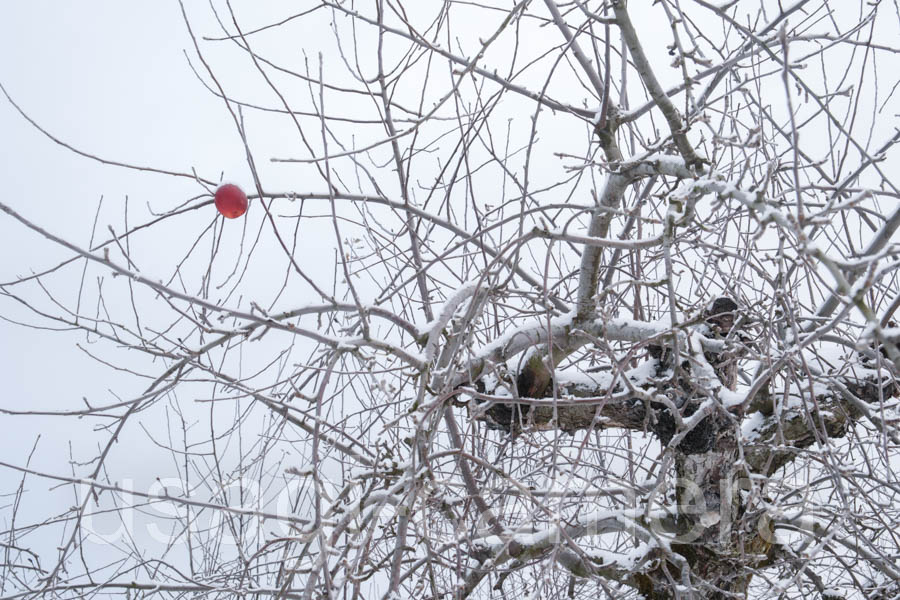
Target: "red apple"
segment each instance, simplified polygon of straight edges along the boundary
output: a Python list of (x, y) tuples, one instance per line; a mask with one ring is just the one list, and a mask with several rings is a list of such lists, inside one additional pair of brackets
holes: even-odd
[(241, 188), (233, 184), (224, 184), (217, 189), (215, 193), (215, 205), (217, 209), (224, 217), (232, 219), (242, 216), (246, 211), (248, 207), (248, 198)]

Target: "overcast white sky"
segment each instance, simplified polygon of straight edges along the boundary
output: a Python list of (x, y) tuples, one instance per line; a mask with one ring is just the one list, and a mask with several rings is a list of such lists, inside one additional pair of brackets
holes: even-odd
[[(195, 55), (177, 2), (129, 2), (89, 0), (67, 3), (40, 1), (5, 4), (0, 30), (0, 82), (22, 109), (52, 134), (86, 152), (109, 159), (183, 172), (194, 168), (202, 178), (234, 180), (250, 192), (252, 184), (235, 126), (223, 103), (205, 89), (191, 71), (184, 53)], [(131, 225), (149, 217), (148, 206), (160, 213), (204, 191), (196, 182), (102, 165), (58, 146), (27, 123), (5, 99), (0, 99), (0, 172), (4, 185), (4, 201), (31, 220), (75, 243), (87, 246), (99, 198), (104, 197), (98, 237), (111, 222), (121, 232), (125, 196), (129, 196), (129, 217)], [(108, 389), (137, 396), (139, 381), (99, 366), (74, 345), (85, 336), (42, 332), (0, 322), (0, 353), (5, 381), (0, 405), (28, 407), (71, 406), (83, 396), (111, 401)], [(0, 279), (7, 282), (70, 256), (8, 218), (0, 218)], [(323, 184), (303, 179), (303, 167), (268, 163), (269, 156), (295, 156), (300, 148), (296, 136), (253, 127), (266, 119), (254, 114), (250, 129), (251, 143), (266, 150), (257, 161), (270, 190), (323, 190)], [(338, 61), (330, 30), (292, 24), (297, 29), (253, 37), (258, 48), (277, 54), (295, 67), (303, 65), (302, 50), (314, 47), (310, 69), (317, 69), (315, 52), (323, 49), (326, 68)], [(239, 98), (277, 104), (241, 54), (226, 44), (205, 48), (228, 92)], [(277, 2), (234, 2), (234, 7), (245, 30), (275, 21), (296, 11), (296, 5)], [(30, 430), (20, 418), (15, 429), (0, 440), (0, 455), (22, 465), (38, 430), (47, 428), (43, 420)], [(218, 33), (206, 3), (186, 2), (197, 35)], [(183, 251), (178, 238), (137, 238), (145, 253), (156, 244), (161, 257)], [(76, 293), (81, 269), (69, 269), (54, 280), (65, 298)], [(209, 213), (180, 220), (191, 237), (213, 217)], [(304, 238), (301, 252), (319, 252), (312, 232)], [(0, 300), (3, 315), (17, 315), (14, 303)], [(38, 456), (54, 456), (44, 440)]]
[[(188, 66), (183, 50), (195, 56), (176, 1), (133, 2), (86, 0), (67, 2), (33, 0), (4, 4), (0, 30), (0, 82), (16, 102), (45, 129), (82, 150), (105, 158), (178, 171), (196, 170), (202, 177), (235, 181), (250, 191), (251, 181), (235, 127), (223, 104), (201, 85)], [(147, 219), (149, 207), (160, 213), (204, 191), (196, 182), (100, 165), (55, 144), (28, 124), (4, 98), (0, 98), (0, 173), (4, 202), (50, 231), (86, 247), (100, 196), (104, 197), (101, 225), (114, 224), (121, 231), (125, 195), (129, 196), (131, 224)], [(84, 395), (97, 404), (115, 401), (109, 389), (127, 398), (139, 395), (146, 383), (128, 374), (100, 366), (75, 345), (85, 341), (84, 334), (62, 334), (25, 328), (0, 320), (0, 408), (14, 409), (74, 407)], [(35, 465), (57, 472), (68, 455), (67, 440), (74, 439), (89, 445), (106, 438), (90, 432), (93, 422), (65, 420), (65, 431), (53, 432), (63, 420), (0, 417), (0, 458), (15, 464), (24, 465), (37, 434), (43, 434)], [(70, 256), (6, 217), (0, 215), (0, 281), (9, 281)], [(299, 145), (295, 137), (266, 128), (253, 141), (266, 144), (267, 154), (258, 161), (270, 189), (323, 190), (322, 184), (302, 182), (303, 168), (268, 163), (269, 156), (290, 156)], [(272, 101), (240, 57), (225, 47), (209, 55), (221, 66), (234, 56), (233, 67), (219, 71), (228, 90), (239, 98)], [(233, 3), (246, 30), (296, 12), (296, 3), (247, 1)], [(262, 47), (292, 39), (294, 47), (267, 47), (282, 55), (296, 53), (298, 65), (304, 44), (317, 48), (330, 48), (331, 31), (298, 28), (295, 37), (257, 38)], [(163, 264), (183, 250), (184, 238), (137, 238), (145, 258), (157, 251)], [(192, 21), (199, 34), (217, 31), (205, 2), (190, 2)], [(55, 291), (70, 299), (77, 291), (81, 268), (67, 270), (54, 279)], [(153, 463), (145, 457), (119, 452), (115, 458), (119, 466), (153, 474)], [(303, 240), (299, 252), (316, 257), (326, 271), (331, 272), (331, 255), (323, 256), (312, 231)], [(211, 213), (186, 216), (178, 222), (193, 237), (214, 217)], [(0, 469), (0, 490), (10, 490), (19, 475)], [(0, 315), (20, 315), (13, 302), (0, 298)], [(648, 37), (649, 51), (659, 51), (669, 37)], [(339, 59), (326, 53), (325, 64)], [(141, 266), (152, 273), (152, 263)], [(558, 35), (548, 27), (545, 35)]]
[[(110, 158), (182, 170), (194, 165), (202, 172), (236, 169), (241, 157), (228, 156), (233, 128), (186, 68), (182, 50), (188, 44), (176, 2), (36, 2), (6, 3), (0, 30), (0, 81), (20, 106), (53, 134), (89, 152)], [(126, 194), (139, 206), (149, 202), (160, 208), (183, 199), (188, 187), (166, 176), (142, 175), (86, 160), (55, 144), (35, 130), (3, 99), (0, 103), (0, 164), (5, 202), (44, 227), (86, 247), (100, 195), (110, 207), (121, 204)], [(70, 406), (82, 396), (109, 399), (107, 391), (126, 380), (108, 369), (102, 370), (73, 345), (85, 336), (38, 331), (0, 322), (0, 352), (4, 382), (2, 407)], [(6, 217), (0, 221), (0, 276), (6, 281), (50, 265), (65, 255)], [(6, 428), (0, 442), (0, 455), (21, 465), (35, 437), (24, 419), (15, 419), (16, 429)], [(69, 270), (65, 282), (77, 282), (78, 270)], [(44, 441), (53, 446), (50, 430), (45, 432)]]
[[(216, 180), (222, 174), (248, 189), (251, 182), (235, 127), (222, 102), (202, 87), (189, 68), (183, 50), (194, 53), (177, 2), (130, 2), (82, 0), (75, 2), (5, 2), (0, 27), (0, 82), (15, 101), (34, 119), (53, 134), (87, 152), (109, 159), (185, 172), (194, 167), (201, 176)], [(130, 198), (130, 224), (146, 221), (149, 207), (158, 212), (169, 209), (204, 191), (193, 181), (126, 170), (85, 159), (53, 143), (27, 123), (5, 99), (0, 99), (0, 177), (3, 183), (3, 202), (48, 230), (86, 248), (100, 197), (104, 196), (100, 236), (106, 237), (105, 225), (112, 222), (121, 232), (125, 195)], [(123, 398), (139, 396), (147, 382), (99, 365), (75, 345), (97, 352), (82, 334), (49, 332), (26, 328), (0, 320), (0, 408), (16, 410), (77, 408), (83, 395), (96, 405), (116, 401), (111, 391)], [(69, 440), (74, 440), (74, 457), (85, 458), (109, 435), (92, 431), (97, 422), (50, 418), (1, 416), (0, 458), (23, 466), (38, 435), (42, 437), (32, 465), (46, 471), (85, 474), (83, 467), (68, 468)], [(68, 255), (4, 215), (0, 220), (0, 279), (7, 281), (51, 265)], [(214, 218), (212, 214), (189, 215), (180, 222), (188, 236), (139, 239), (145, 272), (153, 272), (152, 259), (158, 250), (160, 263), (171, 264), (170, 258)], [(131, 473), (146, 486), (167, 469), (147, 454), (115, 451), (112, 464), (119, 475)], [(66, 494), (45, 496), (46, 506), (23, 508), (22, 519), (42, 517), (65, 509), (73, 500)], [(81, 266), (54, 277), (54, 291), (69, 301), (75, 299)], [(262, 3), (237, 3), (236, 11), (257, 5), (247, 20), (252, 25), (272, 20)], [(192, 3), (199, 32), (214, 32), (205, 3)], [(0, 471), (0, 490), (13, 490), (20, 476), (6, 469)], [(0, 299), (0, 315), (26, 316), (8, 300)], [(50, 489), (50, 482), (33, 480), (30, 487)], [(239, 77), (227, 82), (240, 90)], [(241, 225), (229, 223), (237, 233)]]

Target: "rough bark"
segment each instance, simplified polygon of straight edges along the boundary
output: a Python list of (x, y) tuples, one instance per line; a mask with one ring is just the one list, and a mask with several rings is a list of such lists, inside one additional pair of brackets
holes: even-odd
[[(659, 377), (641, 385), (639, 394), (630, 394), (621, 383), (610, 389), (592, 389), (554, 381), (537, 353), (518, 373), (519, 401), (493, 404), (484, 417), (494, 426), (515, 434), (552, 427), (569, 433), (592, 428), (620, 428), (653, 432), (672, 454), (678, 484), (676, 495), (679, 513), (671, 524), (678, 536), (671, 550), (681, 558), (677, 562), (661, 556), (652, 566), (627, 580), (648, 599), (672, 598), (672, 586), (681, 580), (681, 570), (686, 565), (702, 597), (711, 599), (744, 597), (750, 583), (752, 570), (772, 562), (775, 550), (761, 515), (748, 513), (739, 492), (749, 486), (747, 474), (771, 475), (824, 436), (843, 437), (863, 414), (859, 407), (896, 394), (894, 383), (880, 383), (874, 370), (836, 376), (834, 386), (826, 393), (816, 395), (812, 409), (799, 403), (783, 410), (771, 411), (772, 403), (747, 398), (744, 403), (726, 408), (719, 404), (688, 431), (678, 426), (703, 406), (708, 396), (692, 382), (691, 362), (686, 360), (676, 369), (670, 348), (650, 345), (648, 359)], [(732, 330), (739, 318), (735, 302), (722, 297), (712, 304), (699, 325), (708, 337), (721, 340), (743, 334)], [(735, 389), (736, 358), (727, 343), (721, 353), (703, 353), (724, 388)], [(769, 414), (753, 415), (759, 424), (749, 432), (751, 438), (743, 441), (741, 427), (746, 407), (769, 407)], [(664, 391), (680, 411), (677, 417), (671, 414), (671, 406), (648, 399)], [(763, 387), (759, 395), (764, 398), (779, 397)], [(576, 402), (573, 397), (597, 401)], [(553, 385), (557, 392), (555, 403), (552, 398)]]

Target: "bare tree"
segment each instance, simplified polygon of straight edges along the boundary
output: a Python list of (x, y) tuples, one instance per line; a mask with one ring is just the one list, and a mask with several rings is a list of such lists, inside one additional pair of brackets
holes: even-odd
[[(0, 283), (6, 315), (30, 326), (80, 330), (100, 364), (130, 371), (141, 392), (48, 412), (48, 427), (75, 420), (96, 424), (97, 447), (50, 471), (3, 459), (2, 598), (121, 596), (331, 598), (620, 598), (893, 598), (900, 594), (897, 374), (900, 331), (891, 321), (900, 304), (896, 231), (900, 223), (897, 169), (898, 7), (896, 2), (638, 0), (475, 2), (325, 1), (303, 5), (281, 21), (249, 27), (227, 0), (209, 6), (220, 30), (203, 29), (183, 4), (190, 67), (229, 115), (245, 154), (250, 210), (238, 221), (224, 221), (211, 206), (218, 176), (112, 161), (48, 132), (4, 87), (6, 98), (37, 131), (81, 156), (121, 167), (185, 180), (187, 200), (122, 227), (123, 206), (99, 208), (91, 245), (79, 244), (22, 216), (10, 198), (0, 203), (4, 215), (68, 253), (67, 260)], [(158, 486), (125, 486), (115, 455), (152, 456), (171, 457), (154, 465)], [(253, 93), (228, 86), (223, 49), (259, 82)], [(50, 488), (76, 493), (73, 506), (62, 514), (40, 513), (40, 498)], [(142, 239), (185, 244), (180, 258), (156, 257)], [(4, 429), (36, 414), (7, 405), (2, 407)], [(112, 540), (97, 531), (99, 519), (116, 519), (124, 533)], [(56, 282), (72, 272), (82, 281), (76, 295)]]

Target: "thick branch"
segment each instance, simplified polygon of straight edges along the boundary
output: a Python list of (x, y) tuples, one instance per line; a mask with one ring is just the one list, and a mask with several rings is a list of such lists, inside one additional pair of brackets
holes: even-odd
[(617, 21), (638, 73), (654, 101), (661, 109), (669, 125), (676, 147), (689, 166), (699, 166), (703, 163), (687, 139), (685, 127), (681, 116), (659, 83), (639, 41), (636, 31), (625, 7), (625, 3), (621, 1), (613, 2), (613, 7)]
[(744, 430), (745, 439), (744, 448), (745, 461), (753, 472), (770, 475), (797, 457), (801, 450), (812, 446), (825, 437), (843, 437), (864, 414), (865, 404), (877, 404), (881, 399), (896, 396), (896, 382), (889, 380), (878, 380), (877, 375), (869, 377), (844, 376), (835, 380), (830, 393), (817, 395), (815, 401), (817, 409), (812, 406), (805, 406), (802, 400), (791, 394), (790, 407), (777, 410), (767, 409), (771, 414), (758, 412), (748, 415)]

